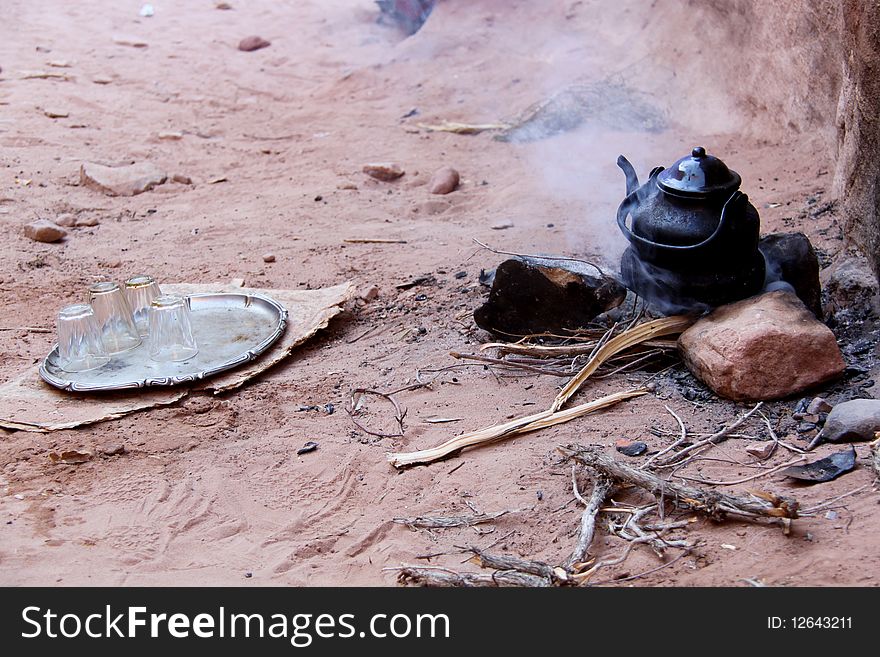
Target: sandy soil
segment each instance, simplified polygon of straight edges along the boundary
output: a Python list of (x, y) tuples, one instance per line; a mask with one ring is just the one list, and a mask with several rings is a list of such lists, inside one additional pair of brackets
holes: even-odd
[[(437, 378), (432, 386), (398, 395), (408, 410), (405, 438), (376, 440), (356, 430), (342, 408), (353, 387), (393, 390), (414, 383), (418, 371), (455, 365), (448, 351), (473, 351), (488, 337), (474, 327), (470, 315), (486, 294), (476, 276), (501, 258), (475, 248), (472, 237), (505, 249), (586, 256), (613, 264), (623, 245), (612, 220), (625, 184), (613, 161), (625, 152), (642, 175), (703, 143), (741, 173), (766, 231), (798, 228), (832, 257), (842, 244), (834, 212), (810, 213), (825, 200), (832, 165), (814, 135), (760, 132), (725, 94), (723, 79), (697, 79), (699, 93), (682, 100), (690, 80), (681, 80), (667, 58), (678, 37), (655, 33), (657, 14), (639, 14), (640, 2), (624, 0), (601, 12), (590, 2), (442, 2), (423, 30), (409, 40), (377, 21), (371, 1), (236, 2), (233, 11), (217, 11), (212, 2), (156, 3), (154, 18), (138, 18), (139, 3), (6, 1), (0, 31), (0, 231), (0, 288), (3, 292), (0, 379), (8, 380), (46, 354), (54, 336), (17, 327), (52, 327), (55, 311), (93, 281), (147, 271), (166, 281), (210, 282), (240, 277), (255, 287), (321, 287), (352, 279), (363, 292), (378, 285), (378, 299), (356, 302), (308, 347), (239, 392), (218, 398), (203, 397), (84, 429), (46, 434), (0, 432), (0, 584), (222, 585), (391, 584), (400, 563), (432, 563), (467, 569), (453, 545), (473, 544), (558, 564), (571, 550), (579, 517), (556, 445), (572, 440), (608, 446), (623, 435), (665, 446), (648, 428), (676, 429), (663, 404), (675, 409), (695, 431), (715, 428), (743, 409), (727, 402), (693, 404), (671, 378), (651, 395), (587, 419), (467, 453), (458, 459), (398, 473), (387, 464), (385, 451), (429, 447), (455, 434), (545, 407), (555, 394), (556, 378), (500, 377), (479, 365), (420, 375)], [(873, 538), (880, 529), (877, 497), (860, 447), (859, 469), (829, 484), (797, 489), (777, 475), (768, 477), (762, 488), (797, 495), (805, 506), (866, 486), (836, 507), (836, 516), (795, 521), (792, 536), (764, 523), (696, 521), (685, 534), (702, 542), (696, 553), (634, 585), (741, 585), (746, 577), (774, 585), (877, 585), (880, 565)], [(614, 79), (645, 93), (671, 118), (668, 130), (653, 134), (590, 122), (570, 134), (524, 145), (418, 129), (419, 121), (493, 122), (513, 115), (568, 83)], [(133, 198), (110, 198), (77, 184), (83, 160), (111, 164), (145, 160), (192, 178), (194, 185), (167, 184)], [(391, 522), (396, 516), (469, 514), (467, 502), (484, 511), (516, 510), (490, 527), (417, 532)], [(61, 244), (39, 244), (22, 237), (22, 223), (66, 212), (100, 220), (99, 226), (73, 229)], [(128, 452), (77, 466), (52, 465), (49, 450), (121, 444)], [(424, 184), (444, 164), (461, 170), (462, 188), (448, 196), (430, 196)], [(374, 182), (359, 172), (365, 162), (396, 160), (408, 173), (397, 183)], [(637, 550), (608, 576), (640, 573), (659, 565), (652, 552)], [(598, 380), (580, 398), (622, 390), (645, 377), (639, 374)], [(736, 479), (753, 471), (736, 465), (706, 463), (702, 476)], [(252, 33), (268, 38), (272, 46), (249, 54), (236, 50), (237, 41)], [(378, 428), (390, 419), (389, 408), (371, 399), (365, 421)], [(598, 554), (617, 554), (623, 543), (602, 534), (595, 545)], [(747, 443), (736, 439), (717, 452), (742, 461)], [(406, 244), (347, 244), (344, 238), (401, 238)], [(71, 79), (23, 79), (23, 70), (66, 73)], [(436, 281), (401, 292), (394, 286), (424, 274)], [(796, 400), (770, 406), (784, 427)], [(113, 43), (118, 34), (144, 39), (144, 49)], [(661, 54), (654, 65), (637, 45), (649, 42)], [(299, 457), (296, 449), (311, 439), (321, 446)], [(462, 418), (451, 424), (428, 424), (431, 416)], [(162, 130), (184, 133), (178, 141), (159, 140)], [(300, 409), (330, 403), (335, 413)], [(502, 232), (490, 227), (503, 220), (514, 224)]]

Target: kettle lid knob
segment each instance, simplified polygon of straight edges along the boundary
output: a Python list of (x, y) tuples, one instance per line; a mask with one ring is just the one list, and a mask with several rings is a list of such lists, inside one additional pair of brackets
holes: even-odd
[(697, 158), (702, 158), (706, 157), (706, 152), (705, 147), (699, 146), (692, 149), (692, 157)]

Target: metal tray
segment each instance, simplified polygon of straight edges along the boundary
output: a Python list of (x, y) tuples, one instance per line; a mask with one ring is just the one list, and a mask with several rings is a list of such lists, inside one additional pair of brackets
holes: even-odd
[(62, 370), (58, 365), (57, 344), (39, 367), (41, 378), (55, 387), (72, 392), (85, 392), (128, 389), (155, 386), (170, 386), (194, 382), (236, 367), (255, 359), (277, 340), (285, 330), (288, 313), (282, 305), (269, 297), (234, 293), (190, 294), (193, 333), (199, 348), (198, 354), (189, 361), (178, 363), (169, 362), (158, 363), (150, 359), (147, 338), (135, 349), (115, 356), (104, 366), (90, 371), (73, 373)]

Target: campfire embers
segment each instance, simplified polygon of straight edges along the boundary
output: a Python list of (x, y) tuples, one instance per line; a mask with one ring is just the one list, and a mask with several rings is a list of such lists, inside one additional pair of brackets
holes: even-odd
[[(624, 283), (660, 311), (670, 313), (704, 310), (750, 296), (760, 291), (765, 283), (765, 260), (758, 248), (760, 224), (758, 212), (739, 189), (741, 178), (718, 158), (708, 155), (703, 147), (695, 147), (690, 156), (679, 159), (670, 169), (654, 168), (642, 187), (631, 164), (621, 155), (617, 162), (627, 178), (627, 195), (618, 209), (618, 225), (630, 243), (621, 260), (621, 275)], [(631, 215), (631, 226), (626, 224)]]

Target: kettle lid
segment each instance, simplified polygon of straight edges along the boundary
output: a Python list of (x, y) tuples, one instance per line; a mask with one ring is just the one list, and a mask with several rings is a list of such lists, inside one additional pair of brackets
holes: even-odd
[(718, 158), (707, 154), (705, 148), (697, 146), (693, 149), (691, 155), (682, 158), (660, 173), (657, 179), (657, 185), (663, 192), (676, 196), (688, 198), (704, 198), (722, 192), (729, 194), (738, 189), (741, 183), (741, 176), (730, 169)]

